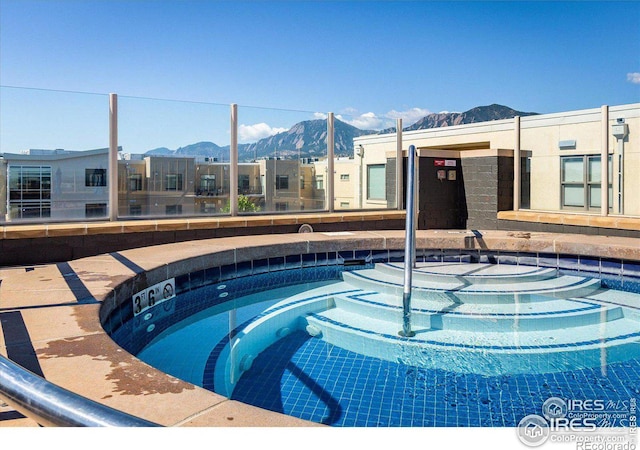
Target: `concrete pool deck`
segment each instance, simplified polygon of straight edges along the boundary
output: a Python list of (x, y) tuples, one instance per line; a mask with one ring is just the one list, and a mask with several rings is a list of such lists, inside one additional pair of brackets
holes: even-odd
[[(120, 301), (128, 301), (136, 283), (152, 283), (207, 267), (253, 260), (270, 256), (328, 251), (402, 249), (404, 245), (404, 230), (379, 230), (374, 231), (323, 232), (224, 237), (136, 248), (52, 264), (0, 268), (0, 353), (57, 385), (95, 401), (164, 426), (195, 427), (281, 427), (312, 426), (316, 424), (240, 403), (162, 373), (139, 360), (121, 348), (105, 333), (100, 320)], [(466, 231), (426, 230), (417, 232), (417, 248), (481, 250), (594, 256), (605, 258), (640, 261), (640, 239), (603, 236), (507, 231)], [(23, 427), (38, 426), (34, 420), (24, 417), (0, 400), (0, 427)]]

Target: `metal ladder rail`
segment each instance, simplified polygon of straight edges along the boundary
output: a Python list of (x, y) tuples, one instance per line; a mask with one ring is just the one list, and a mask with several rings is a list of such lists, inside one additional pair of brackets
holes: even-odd
[(415, 259), (415, 230), (416, 226), (415, 221), (415, 156), (416, 150), (414, 145), (410, 145), (408, 153), (407, 178), (406, 189), (406, 203), (405, 207), (406, 211), (405, 238), (404, 275), (403, 300), (403, 328), (398, 334), (405, 337), (412, 337), (416, 335), (411, 328), (411, 300), (412, 278), (413, 267)]
[(76, 394), (52, 383), (0, 355), (0, 397), (19, 412), (32, 419), (42, 426), (75, 427), (159, 427), (160, 425), (128, 414)]

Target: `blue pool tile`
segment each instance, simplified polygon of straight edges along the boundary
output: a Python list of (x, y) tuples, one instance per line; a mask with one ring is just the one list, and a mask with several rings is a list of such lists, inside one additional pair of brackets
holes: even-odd
[[(456, 374), (436, 369), (419, 369), (356, 354), (335, 347), (300, 332), (281, 340), (261, 354), (240, 381), (233, 397), (245, 402), (306, 419), (335, 426), (515, 426), (524, 415), (541, 412), (542, 401), (551, 396), (582, 399), (602, 398), (627, 400), (631, 396), (640, 397), (640, 388), (634, 380), (640, 379), (640, 360), (609, 364), (607, 377), (601, 374), (599, 368), (563, 373), (488, 377), (470, 374)], [(351, 252), (338, 254), (333, 252), (256, 261), (249, 266), (252, 276), (237, 277), (247, 273), (247, 265), (235, 264), (198, 271), (176, 278), (176, 286), (183, 293), (173, 301), (164, 304), (171, 312), (154, 314), (157, 326), (154, 332), (145, 332), (146, 324), (141, 317), (133, 318), (131, 302), (124, 302), (105, 321), (105, 328), (120, 345), (135, 353), (178, 319), (185, 318), (213, 304), (223, 303), (242, 295), (298, 282), (337, 279), (345, 268), (336, 263), (345, 256), (362, 257), (365, 253)], [(605, 267), (602, 276), (604, 286), (640, 292), (640, 281), (621, 278), (621, 270), (638, 273), (640, 265), (615, 260), (577, 259), (558, 260), (554, 255), (540, 255), (543, 262), (574, 269), (565, 272), (584, 275), (585, 268)], [(446, 252), (447, 257), (465, 261), (475, 254), (489, 261), (513, 256), (514, 254), (474, 253), (464, 252)], [(390, 251), (365, 252), (371, 260), (388, 260)], [(424, 258), (432, 256), (445, 260), (443, 251), (420, 251)], [(204, 376), (212, 377), (211, 366), (207, 365)], [(309, 268), (297, 270), (282, 270), (289, 267), (304, 268), (306, 263)], [(266, 268), (276, 269), (270, 273), (262, 272)], [(311, 267), (322, 261), (322, 267)], [(519, 264), (523, 255), (516, 255)], [(538, 256), (526, 255), (533, 260)]]
[(518, 258), (517, 254), (509, 253), (500, 253), (497, 257), (498, 263), (500, 264), (517, 265), (518, 263)]
[(319, 266), (324, 266), (328, 265), (329, 262), (327, 253), (321, 253), (323, 252), (319, 253), (316, 253), (316, 265)]
[(618, 275), (618, 276), (622, 275), (622, 265), (620, 260), (602, 259), (600, 267), (601, 269), (601, 273), (605, 274)]
[(285, 269), (285, 258), (283, 257), (272, 257), (274, 258), (269, 258), (269, 268), (270, 272), (280, 271)]
[(391, 262), (397, 262), (404, 261), (404, 250), (389, 250), (388, 255), (388, 261)]
[[(635, 360), (608, 365), (609, 376), (603, 378), (598, 368), (565, 373), (487, 376), (446, 372), (438, 369), (423, 369), (363, 356), (332, 346), (317, 338), (310, 338), (305, 332), (296, 332), (269, 348), (256, 359), (253, 366), (239, 381), (232, 398), (286, 414), (335, 426), (382, 427), (514, 427), (526, 415), (540, 413), (543, 401), (552, 396), (581, 399), (605, 398), (609, 400), (628, 398), (639, 393), (631, 392), (628, 384), (640, 376), (640, 361)], [(331, 355), (320, 360), (315, 355)]]
[(302, 255), (302, 267), (315, 267), (316, 263), (316, 254), (314, 253), (307, 253)]
[(599, 275), (600, 271), (600, 258), (595, 257), (579, 256), (579, 270), (582, 272), (587, 272), (593, 274), (593, 276)]
[(371, 251), (367, 250), (358, 250), (354, 252), (354, 258), (356, 259), (363, 260), (366, 262), (371, 262), (372, 260), (372, 256)]
[(636, 278), (640, 279), (640, 263), (633, 262), (629, 261), (625, 261), (623, 264), (623, 272), (624, 276), (636, 277)]
[(347, 261), (355, 259), (354, 252), (355, 251), (342, 251), (338, 252), (338, 262), (341, 264), (345, 262), (343, 261)]
[(558, 259), (557, 255), (553, 254), (546, 254), (542, 253), (538, 255), (538, 266), (541, 267), (553, 268), (557, 269), (558, 267)]
[(252, 274), (257, 275), (255, 274), (260, 274), (267, 273), (269, 270), (269, 260), (267, 259), (258, 259), (260, 260), (256, 260), (252, 261)]
[(373, 250), (371, 253), (372, 262), (377, 263), (387, 262), (389, 257), (388, 252), (388, 250)]
[(518, 256), (518, 264), (521, 265), (536, 267), (538, 263), (537, 255), (529, 253), (519, 253)]
[(195, 271), (191, 273), (190, 274), (190, 288), (192, 289), (196, 289), (201, 287), (205, 285), (206, 284), (205, 271), (203, 270), (198, 270), (200, 271)]
[(335, 252), (328, 252), (327, 255), (327, 265), (335, 265), (340, 264), (338, 254)]
[(244, 261), (246, 262), (241, 262), (237, 263), (236, 268), (236, 277), (243, 277), (250, 276), (252, 273), (252, 265), (251, 261)]
[(579, 271), (580, 265), (579, 259), (577, 256), (563, 255), (558, 256), (558, 268), (561, 269), (571, 270), (575, 271)]
[(496, 252), (490, 252), (492, 251), (484, 252), (484, 251), (480, 253), (479, 262), (482, 263), (497, 264), (498, 260), (498, 253)]
[(285, 269), (289, 270), (294, 269), (298, 269), (302, 267), (302, 255), (290, 255), (285, 257)]
[(175, 289), (176, 295), (178, 295), (186, 292), (190, 290), (190, 287), (189, 274), (185, 274), (177, 277), (175, 277)]
[(460, 262), (461, 254), (459, 250), (443, 250), (442, 253), (442, 261), (445, 262)]
[(206, 284), (212, 284), (216, 283), (221, 280), (220, 279), (220, 267), (211, 267), (213, 268), (209, 268), (205, 269), (205, 276)]
[(227, 264), (229, 265), (224, 265), (220, 267), (220, 280), (228, 280), (236, 278), (236, 265), (234, 264)]

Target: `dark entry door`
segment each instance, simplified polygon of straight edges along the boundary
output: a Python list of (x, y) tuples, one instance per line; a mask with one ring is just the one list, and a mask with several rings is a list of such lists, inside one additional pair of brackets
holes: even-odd
[(418, 229), (465, 229), (468, 217), (465, 198), (464, 183), (462, 173), (461, 162), (460, 158), (446, 158), (422, 157), (419, 160), (418, 192)]

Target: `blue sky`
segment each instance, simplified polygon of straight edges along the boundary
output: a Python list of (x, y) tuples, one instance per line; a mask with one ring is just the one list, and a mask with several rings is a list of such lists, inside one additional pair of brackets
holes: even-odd
[[(228, 141), (226, 136), (208, 136), (207, 121), (220, 122), (219, 128), (228, 128), (229, 103), (240, 105), (241, 139), (246, 141), (275, 132), (320, 113), (331, 112), (362, 128), (380, 128), (396, 117), (403, 117), (405, 125), (430, 112), (464, 111), (476, 106), (498, 103), (520, 110), (547, 113), (640, 102), (640, 2), (636, 1), (489, 1), (373, 1), (303, 1), (106, 0), (0, 0), (0, 85), (103, 94), (83, 97), (82, 108), (72, 108), (74, 95), (3, 89), (1, 152), (18, 147), (103, 145), (81, 137), (103, 128), (103, 95), (113, 91), (120, 96), (123, 139), (135, 147), (178, 146), (201, 140)], [(37, 123), (67, 117), (66, 122), (88, 121), (81, 131), (74, 127), (77, 143), (62, 138), (56, 143), (30, 136), (31, 141), (19, 140), (26, 118)], [(173, 138), (163, 135), (179, 121), (182, 128), (195, 130)], [(172, 112), (164, 115), (155, 110), (159, 103), (145, 98), (182, 100), (195, 103), (166, 103), (158, 108)], [(139, 118), (141, 110), (164, 117), (165, 125)], [(43, 117), (35, 119), (33, 111), (14, 111), (26, 103), (37, 105)], [(158, 138), (138, 142), (135, 130), (142, 129)], [(57, 94), (68, 109), (89, 111), (76, 118), (73, 111), (61, 112)], [(188, 119), (200, 110), (207, 110), (206, 120)], [(42, 134), (56, 135), (55, 130), (41, 125)]]

